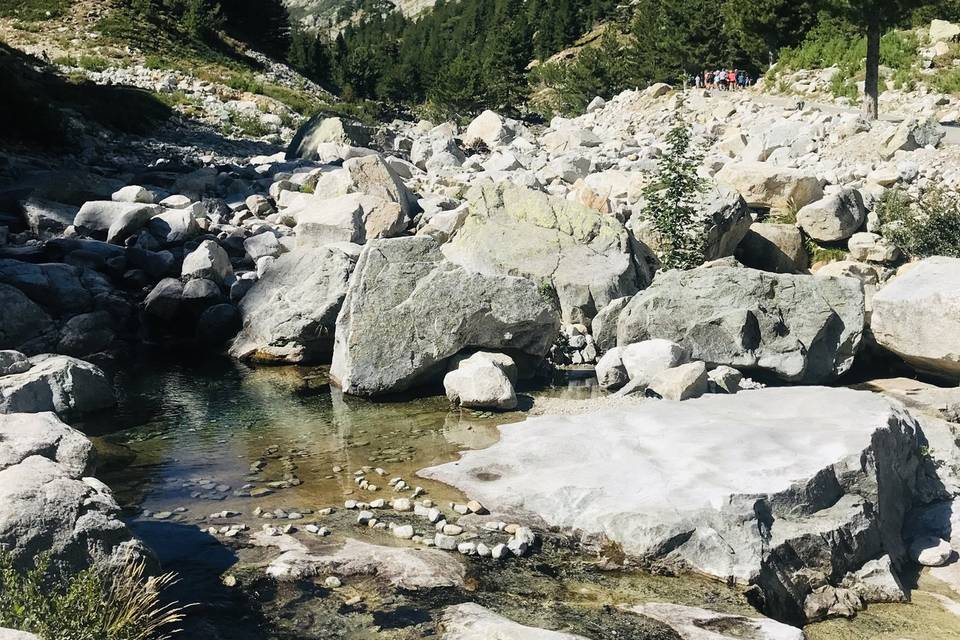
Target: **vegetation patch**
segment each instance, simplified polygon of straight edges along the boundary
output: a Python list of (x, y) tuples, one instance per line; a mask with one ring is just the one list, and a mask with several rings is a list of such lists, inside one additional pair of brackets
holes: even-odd
[(57, 17), (64, 14), (69, 8), (71, 4), (71, 0), (0, 0), (0, 17), (15, 18), (30, 21), (44, 20)]
[(165, 640), (175, 633), (184, 617), (184, 607), (162, 601), (162, 592), (176, 581), (173, 574), (147, 578), (143, 562), (126, 562), (121, 568), (110, 570), (88, 569), (71, 576), (53, 568), (48, 555), (37, 556), (33, 568), (19, 571), (8, 552), (0, 551), (0, 627), (18, 629), (36, 634), (44, 640)]
[(886, 192), (878, 207), (882, 235), (891, 241), (909, 256), (915, 258), (922, 258), (934, 255), (960, 257), (960, 202), (938, 189), (927, 191), (913, 203), (904, 192), (894, 189)]

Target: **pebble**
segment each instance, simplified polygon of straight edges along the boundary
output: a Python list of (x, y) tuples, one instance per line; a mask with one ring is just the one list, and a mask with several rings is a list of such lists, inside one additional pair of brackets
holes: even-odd
[(358, 508), (357, 505), (357, 501), (353, 500), (348, 500), (344, 502), (344, 508), (348, 510), (353, 510)]
[(481, 503), (472, 500), (465, 505), (469, 512), (481, 515), (488, 513), (485, 507)]
[(481, 542), (477, 544), (476, 549), (477, 555), (481, 557), (489, 557), (491, 554), (491, 548)]
[(455, 504), (451, 506), (455, 512), (461, 515), (465, 515), (471, 511), (466, 505), (460, 504)]
[(488, 521), (483, 523), (482, 527), (488, 531), (501, 531), (506, 525), (502, 522), (492, 521)]
[(463, 533), (463, 528), (458, 525), (448, 524), (443, 527), (442, 532), (443, 534), (451, 536), (457, 536)]
[(413, 538), (414, 534), (414, 529), (412, 525), (403, 525), (394, 527), (393, 531), (393, 535), (398, 538), (403, 539), (409, 539)]
[(357, 517), (357, 524), (366, 524), (375, 517), (373, 513), (369, 511), (361, 511)]
[(412, 504), (410, 499), (404, 498), (399, 498), (392, 501), (391, 505), (394, 510), (398, 512), (408, 512), (412, 510)]
[(437, 533), (434, 538), (434, 543), (437, 548), (444, 550), (454, 550), (458, 548), (458, 543), (456, 538), (441, 533)]
[(333, 509), (329, 507), (318, 510), (318, 515), (325, 516), (330, 515), (333, 513)]
[(335, 473), (339, 473), (343, 471), (343, 468), (339, 466), (333, 466), (332, 471)]
[(442, 519), (442, 512), (438, 509), (434, 507), (429, 509), (426, 515), (427, 520), (432, 523), (436, 523)]
[(501, 543), (494, 546), (491, 550), (491, 557), (495, 559), (502, 559), (507, 555), (509, 551), (506, 544)]
[(168, 511), (163, 511), (161, 512), (157, 512), (153, 514), (153, 518), (157, 520), (165, 520), (171, 518), (173, 514)]
[(330, 576), (325, 579), (323, 584), (327, 588), (333, 589), (341, 587), (342, 583), (340, 579), (335, 576)]
[(476, 543), (472, 542), (464, 542), (457, 545), (458, 552), (464, 555), (475, 555), (477, 552), (477, 547)]
[(370, 507), (374, 509), (381, 509), (385, 507), (386, 503), (385, 499), (377, 499), (370, 502)]
[(287, 519), (292, 520), (298, 520), (303, 519), (304, 516), (301, 513), (297, 512), (292, 512), (287, 515)]

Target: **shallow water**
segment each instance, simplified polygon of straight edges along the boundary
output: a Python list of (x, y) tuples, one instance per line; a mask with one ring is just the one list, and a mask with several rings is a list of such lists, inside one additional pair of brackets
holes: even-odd
[[(701, 578), (654, 576), (643, 572), (603, 571), (598, 558), (578, 551), (562, 538), (547, 538), (542, 551), (529, 558), (500, 565), (479, 559), (467, 559), (468, 589), (439, 594), (400, 594), (363, 580), (335, 592), (311, 587), (277, 587), (263, 580), (261, 563), (271, 554), (205, 534), (206, 515), (225, 510), (240, 512), (235, 520), (258, 530), (265, 521), (253, 516), (253, 509), (299, 511), (311, 522), (317, 509), (342, 505), (345, 499), (368, 500), (397, 497), (386, 482), (400, 476), (440, 505), (464, 499), (452, 488), (415, 477), (416, 470), (455, 459), (459, 450), (487, 447), (497, 439), (497, 425), (524, 419), (524, 412), (494, 414), (452, 410), (443, 396), (411, 398), (396, 402), (372, 402), (343, 396), (328, 384), (326, 368), (251, 368), (227, 359), (213, 358), (194, 364), (152, 358), (117, 374), (119, 409), (77, 425), (97, 437), (104, 452), (128, 447), (136, 456), (131, 464), (106, 470), (100, 476), (112, 486), (132, 525), (170, 568), (186, 576), (178, 598), (200, 602), (187, 634), (213, 638), (428, 638), (436, 632), (437, 611), (448, 604), (474, 600), (521, 622), (602, 638), (673, 638), (663, 627), (617, 611), (616, 605), (652, 601), (667, 601), (753, 615), (740, 590)], [(853, 621), (831, 621), (807, 628), (812, 640), (835, 640), (960, 638), (960, 619), (947, 615), (934, 597), (918, 594), (912, 605), (873, 606)], [(342, 511), (330, 521), (334, 540), (348, 534), (383, 544), (401, 544), (385, 534), (357, 530), (350, 525), (351, 514)], [(582, 399), (598, 395), (595, 388), (577, 382), (535, 393), (539, 396)], [(377, 492), (363, 491), (354, 483), (354, 471), (365, 466), (384, 469), (385, 476), (370, 470), (366, 477), (380, 486)], [(241, 588), (225, 589), (219, 579), (227, 574), (240, 576)], [(363, 604), (347, 607), (343, 601), (356, 594)], [(250, 468), (256, 462), (264, 463), (260, 472)], [(250, 497), (258, 489), (271, 492)]]

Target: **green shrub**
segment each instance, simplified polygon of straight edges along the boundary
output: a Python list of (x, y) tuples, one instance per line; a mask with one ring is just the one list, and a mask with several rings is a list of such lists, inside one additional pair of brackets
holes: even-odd
[(703, 158), (692, 144), (690, 129), (679, 120), (666, 137), (667, 149), (660, 159), (655, 180), (645, 191), (646, 205), (640, 215), (652, 223), (658, 239), (657, 256), (664, 269), (691, 269), (703, 264), (705, 257), (705, 221), (695, 201), (703, 190), (703, 181), (696, 172)]
[(43, 20), (59, 16), (66, 12), (70, 5), (70, 0), (0, 0), (0, 17), (12, 17), (30, 21)]
[(111, 65), (110, 61), (100, 56), (86, 55), (81, 55), (77, 61), (77, 66), (88, 71), (101, 72), (109, 68)]
[(960, 204), (955, 196), (951, 196), (940, 190), (936, 189), (925, 192), (916, 202), (911, 202), (908, 196), (901, 191), (891, 190), (885, 193), (878, 207), (882, 235), (890, 240), (910, 257), (919, 258), (935, 255), (960, 257)]
[(0, 627), (19, 629), (36, 634), (44, 640), (165, 640), (175, 633), (186, 609), (175, 604), (162, 604), (161, 593), (175, 581), (172, 573), (155, 578), (145, 576), (143, 562), (126, 562), (119, 568), (111, 570), (88, 569), (74, 575), (68, 575), (52, 569), (48, 554), (38, 556), (33, 567), (25, 571), (17, 570), (9, 552), (0, 551)]
[(960, 93), (960, 68), (950, 68), (939, 72), (932, 76), (930, 83), (935, 90), (942, 93), (953, 94)]
[(260, 138), (273, 132), (262, 123), (260, 119), (254, 116), (249, 116), (233, 112), (229, 116), (229, 121), (233, 128), (239, 133), (247, 137)]

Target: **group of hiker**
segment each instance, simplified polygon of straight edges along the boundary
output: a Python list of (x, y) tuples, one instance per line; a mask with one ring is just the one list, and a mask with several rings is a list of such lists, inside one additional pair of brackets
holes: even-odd
[(694, 83), (697, 88), (703, 88), (709, 90), (718, 90), (723, 91), (744, 89), (753, 85), (753, 79), (747, 71), (735, 69), (720, 69), (716, 70), (707, 70), (694, 77)]

